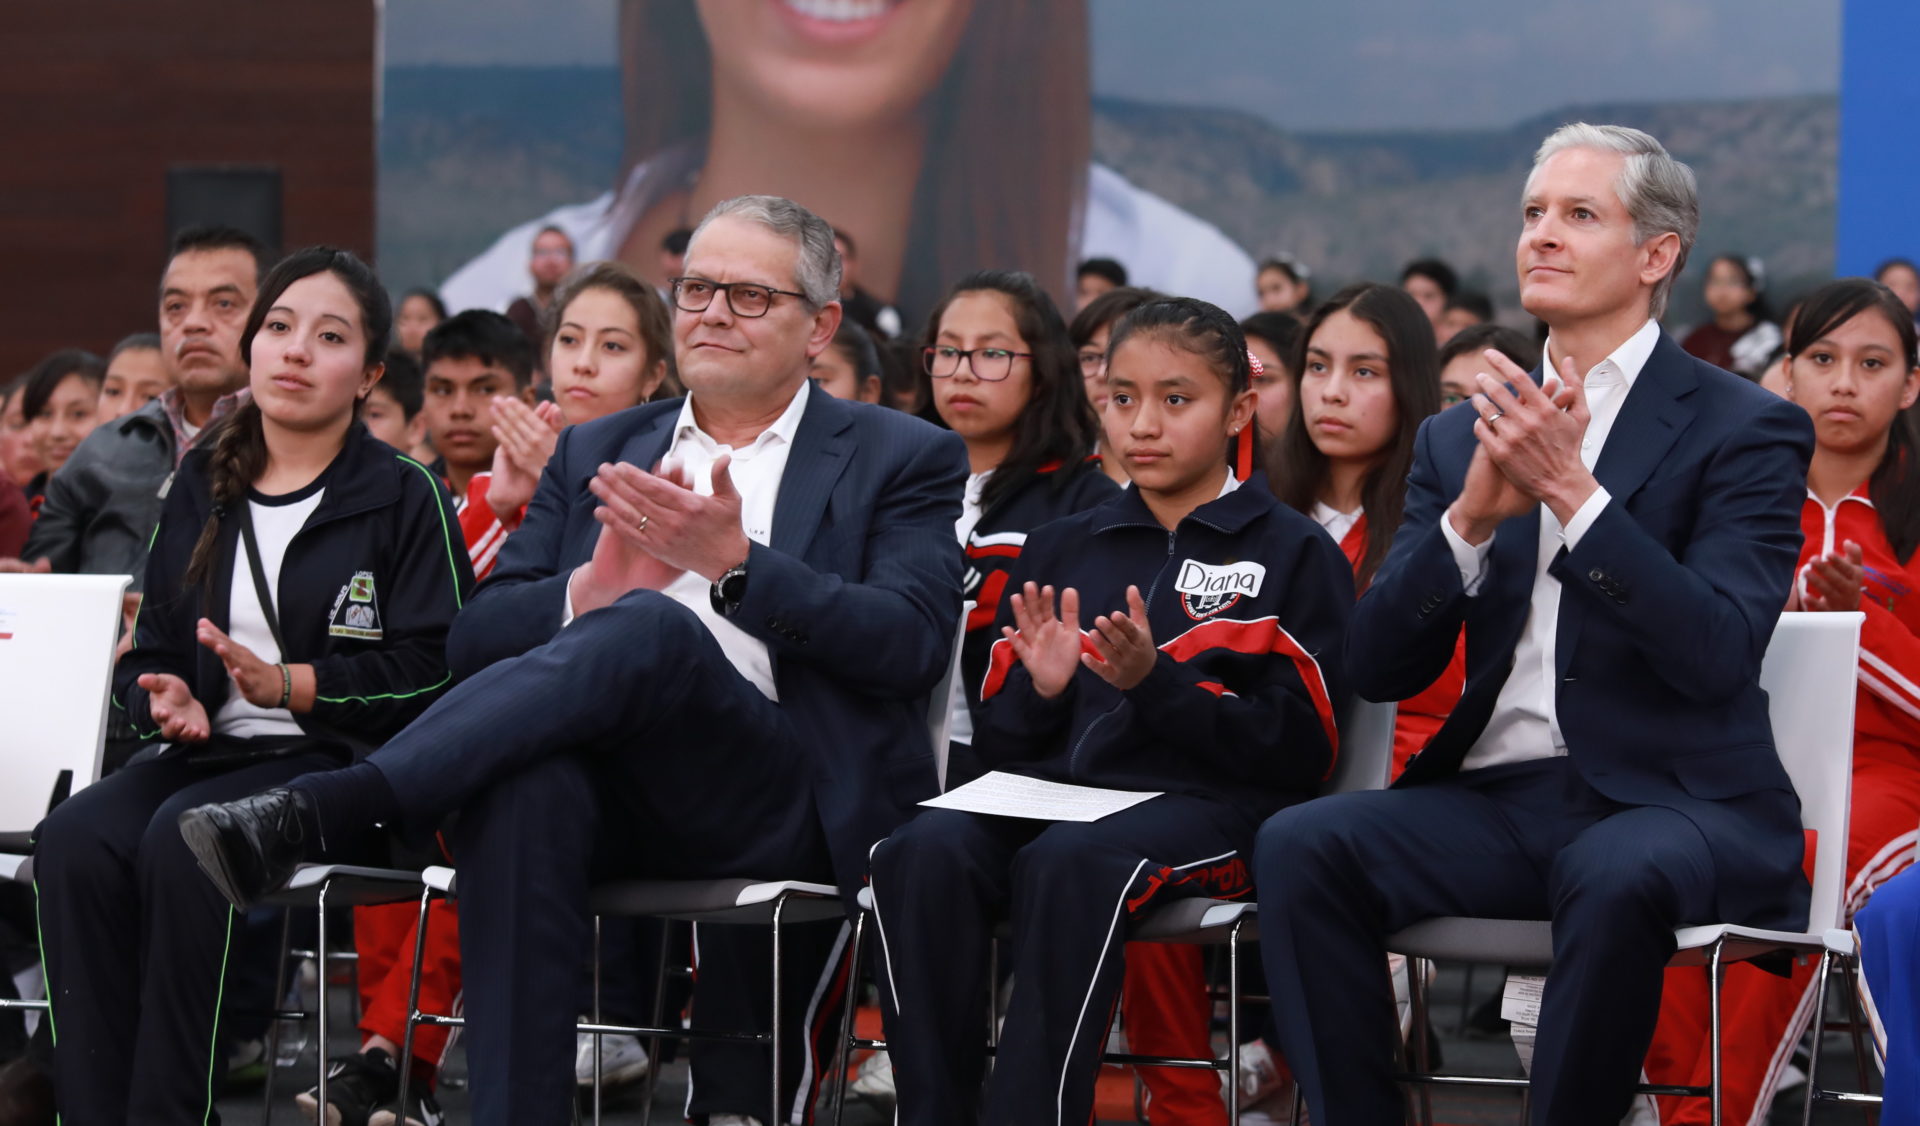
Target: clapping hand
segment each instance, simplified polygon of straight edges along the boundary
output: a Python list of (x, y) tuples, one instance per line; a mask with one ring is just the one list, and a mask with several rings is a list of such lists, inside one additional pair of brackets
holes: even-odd
[(1116, 688), (1125, 691), (1137, 686), (1152, 671), (1158, 654), (1149, 629), (1144, 602), (1137, 586), (1129, 586), (1127, 592), (1128, 611), (1097, 617), (1089, 634), (1095, 653), (1082, 653), (1083, 664)]
[(1800, 609), (1817, 612), (1858, 610), (1862, 602), (1865, 572), (1861, 546), (1850, 539), (1843, 544), (1843, 551), (1815, 558), (1806, 569), (1806, 594), (1800, 601)]
[(199, 643), (215, 653), (220, 659), (236, 689), (250, 703), (262, 708), (280, 707), (287, 682), (280, 665), (264, 662), (249, 649), (235, 641), (206, 618), (201, 618), (196, 625), (196, 636)]
[(519, 398), (497, 395), (492, 401), (493, 424), (491, 431), (497, 442), (487, 497), (489, 505), (504, 521), (510, 521), (532, 499), (540, 477), (555, 448), (558, 435), (565, 423), (557, 403), (545, 402), (531, 408)]
[[(608, 605), (631, 590), (664, 590), (686, 570), (665, 562), (654, 553), (662, 536), (629, 500), (629, 490), (620, 486), (626, 468), (644, 474), (635, 467), (604, 463), (588, 487), (602, 502), (594, 517), (603, 525), (590, 561), (576, 570), (569, 586), (575, 615)], [(671, 485), (687, 488), (685, 473), (675, 468), (661, 474)]]
[(210, 724), (204, 708), (189, 690), (183, 679), (171, 674), (144, 674), (138, 678), (137, 685), (149, 692), (149, 711), (154, 721), (159, 725), (161, 738), (171, 743), (194, 743), (206, 741), (210, 736)]
[(1064, 692), (1079, 665), (1083, 644), (1079, 623), (1079, 594), (1074, 588), (1067, 588), (1058, 595), (1058, 614), (1055, 610), (1055, 588), (1028, 582), (1021, 591), (1010, 596), (1016, 626), (1003, 628), (1003, 635), (1011, 642), (1015, 655), (1027, 669), (1037, 693), (1043, 698), (1052, 699)]

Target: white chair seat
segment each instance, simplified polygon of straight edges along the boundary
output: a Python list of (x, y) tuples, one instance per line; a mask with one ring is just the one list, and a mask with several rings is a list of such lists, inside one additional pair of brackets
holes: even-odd
[(322, 887), (326, 887), (328, 908), (373, 906), (418, 900), (423, 885), (421, 873), (413, 870), (326, 864), (306, 864), (297, 869), (286, 885), (263, 900), (264, 905), (278, 907), (316, 907)]

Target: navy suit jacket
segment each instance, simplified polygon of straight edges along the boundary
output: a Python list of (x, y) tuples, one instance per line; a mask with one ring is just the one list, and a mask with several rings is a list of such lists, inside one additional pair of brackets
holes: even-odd
[[(1783, 927), (1804, 925), (1807, 907), (1798, 801), (1773, 745), (1766, 695), (1757, 682), (1763, 656), (1790, 587), (1801, 544), (1800, 514), (1814, 435), (1803, 409), (1685, 353), (1662, 335), (1622, 406), (1594, 472), (1612, 498), (1575, 548), (1558, 552), (1549, 570), (1562, 584), (1555, 657), (1556, 710), (1572, 763), (1589, 785), (1614, 802), (1675, 808), (1697, 824), (1715, 856), (1721, 918), (1713, 921)], [(1454, 773), (1490, 718), (1529, 612), (1539, 541), (1539, 510), (1499, 525), (1478, 595), (1468, 597), (1439, 521), (1462, 487), (1475, 446), (1473, 408), (1464, 404), (1426, 421), (1419, 430), (1404, 517), (1386, 561), (1355, 610), (1348, 646), (1354, 685), (1366, 699), (1397, 701), (1428, 687), (1446, 667), (1463, 623), (1467, 642), (1467, 685), (1461, 702), (1396, 784), (1413, 787)]]
[[(840, 401), (813, 387), (780, 482), (769, 545), (752, 545), (745, 596), (732, 620), (768, 647), (781, 706), (813, 762), (814, 792), (792, 796), (816, 804), (840, 883), (852, 893), (865, 874), (868, 849), (911, 816), (917, 802), (939, 792), (927, 725), (927, 696), (947, 668), (961, 607), (962, 556), (953, 532), (969, 466), (959, 437), (897, 411)], [(601, 528), (588, 485), (600, 464), (622, 460), (651, 470), (670, 448), (681, 399), (641, 406), (563, 431), (522, 524), (502, 548), (494, 571), (456, 620), (447, 644), (452, 669), (462, 676), (547, 643), (560, 628), (571, 570), (590, 559)]]

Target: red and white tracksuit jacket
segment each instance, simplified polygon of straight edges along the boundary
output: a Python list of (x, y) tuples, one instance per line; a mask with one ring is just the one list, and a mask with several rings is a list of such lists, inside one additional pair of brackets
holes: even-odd
[[(1423, 747), (1441, 727), (1459, 702), (1464, 691), (1466, 675), (1465, 633), (1463, 628), (1453, 656), (1446, 669), (1434, 683), (1415, 696), (1400, 702), (1397, 711), (1390, 778), (1397, 778), (1408, 760)], [(1368, 520), (1363, 512), (1341, 540), (1340, 547), (1354, 570), (1357, 593), (1364, 593), (1359, 576), (1360, 563), (1365, 551)]]
[[(1810, 493), (1803, 506), (1802, 591), (1807, 567), (1815, 558), (1842, 552), (1849, 539), (1861, 545), (1866, 575), (1861, 609), (1865, 612), (1856, 697), (1852, 801), (1847, 856), (1846, 910), (1849, 918), (1863, 906), (1877, 887), (1913, 863), (1920, 836), (1920, 593), (1920, 555), (1902, 564), (1889, 543), (1865, 485), (1829, 509)], [(1791, 978), (1782, 978), (1741, 963), (1728, 969), (1723, 997), (1723, 1101), (1725, 1122), (1763, 1124), (1776, 1086), (1812, 1016), (1814, 966), (1795, 966)], [(1646, 1066), (1652, 1082), (1704, 1084), (1709, 1071), (1707, 985), (1703, 969), (1669, 969), (1659, 1026)], [(1709, 1121), (1706, 1099), (1661, 1099), (1664, 1123)]]

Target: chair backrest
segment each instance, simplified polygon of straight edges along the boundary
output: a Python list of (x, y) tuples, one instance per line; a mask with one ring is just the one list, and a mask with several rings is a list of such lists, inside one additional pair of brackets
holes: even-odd
[(110, 681), (121, 618), (122, 595), (132, 580), (124, 575), (0, 574), (0, 830), (29, 830), (43, 817), (60, 774), (67, 770), (75, 791), (99, 778), (109, 700)]
[(1366, 701), (1355, 695), (1350, 700), (1338, 718), (1340, 746), (1332, 775), (1322, 785), (1322, 794), (1379, 789), (1386, 787), (1391, 761), (1398, 704)]
[(1759, 684), (1768, 692), (1771, 723), (1779, 756), (1801, 800), (1803, 828), (1816, 834), (1809, 930), (1815, 933), (1843, 925), (1843, 897), (1850, 802), (1853, 735), (1862, 613), (1783, 613), (1765, 656)]
[[(963, 604), (958, 626), (953, 639), (948, 669), (930, 695), (928, 717), (929, 733), (936, 760), (937, 777), (940, 791), (945, 792), (952, 722), (952, 709), (955, 703), (954, 684), (960, 676), (961, 652), (965, 637), (967, 620), (977, 603), (973, 600), (966, 600)], [(963, 695), (959, 700), (960, 706), (967, 706)]]

